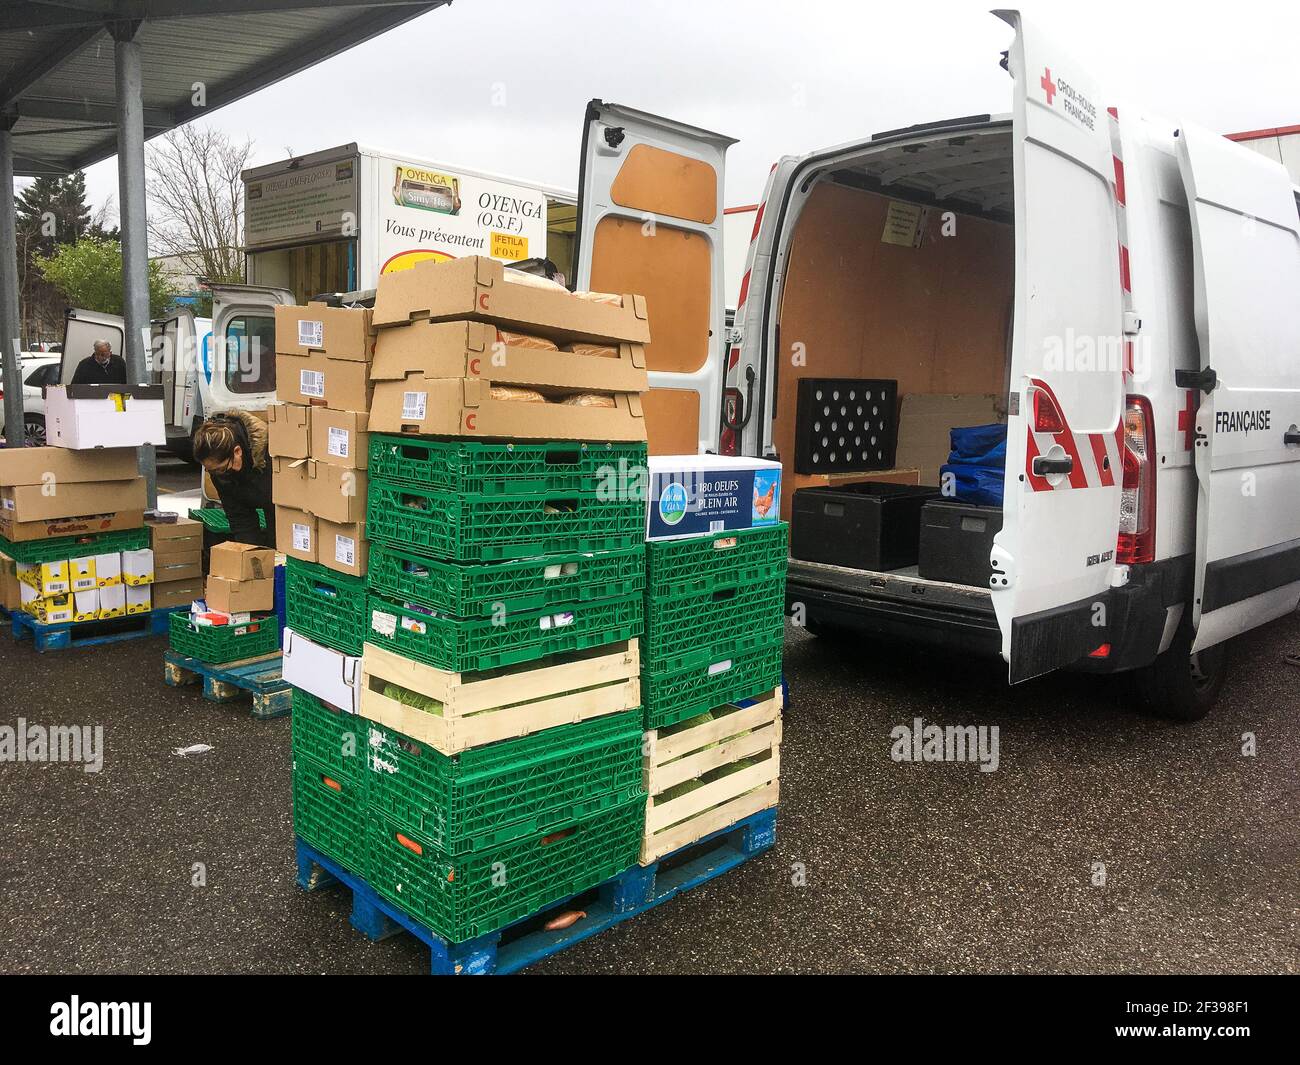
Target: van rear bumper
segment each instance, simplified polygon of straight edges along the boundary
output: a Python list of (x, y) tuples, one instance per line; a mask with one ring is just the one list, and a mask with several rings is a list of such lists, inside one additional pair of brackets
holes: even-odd
[(808, 628), (836, 627), (874, 635), (893, 637), (981, 655), (1000, 655), (1001, 636), (989, 591), (895, 574), (873, 572), (790, 559), (786, 587), (786, 612), (797, 617), (801, 611)]

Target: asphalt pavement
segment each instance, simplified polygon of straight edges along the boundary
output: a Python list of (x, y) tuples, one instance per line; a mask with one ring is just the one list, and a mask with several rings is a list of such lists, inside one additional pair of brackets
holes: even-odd
[[(786, 664), (792, 699), (785, 717), (777, 846), (764, 856), (532, 968), (539, 973), (996, 972), (1300, 972), (1300, 673), (1281, 664), (1281, 654), (1300, 645), (1300, 621), (1292, 617), (1240, 640), (1221, 706), (1201, 723), (1178, 726), (1133, 711), (1124, 681), (1062, 674), (1008, 690), (1000, 663), (939, 656), (919, 649), (826, 642), (789, 629)], [(105, 765), (98, 774), (67, 764), (0, 764), (0, 972), (423, 972), (428, 950), (406, 934), (373, 945), (348, 926), (349, 896), (338, 888), (307, 894), (295, 886), (288, 719), (255, 721), (242, 704), (216, 704), (162, 683), (163, 638), (39, 655), (0, 632), (0, 724), (103, 724)], [(895, 762), (891, 731), (919, 717), (927, 724), (999, 727), (998, 769), (982, 773), (976, 763)], [(173, 748), (211, 744), (209, 753), (179, 758)], [(1254, 736), (1255, 754), (1242, 754), (1245, 734)]]

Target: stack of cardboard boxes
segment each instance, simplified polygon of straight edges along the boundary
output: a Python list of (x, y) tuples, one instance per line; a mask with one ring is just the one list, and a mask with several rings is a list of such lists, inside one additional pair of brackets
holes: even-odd
[(187, 607), (195, 600), (203, 597), (202, 555), (203, 551), (203, 526), (200, 522), (179, 515), (172, 521), (149, 519), (146, 523), (150, 531), (154, 578), (152, 595), (154, 609), (171, 609)]
[(275, 606), (275, 551), (254, 545), (230, 541), (211, 547), (209, 573), (202, 594), (191, 598), (189, 612), (176, 614), (171, 618), (170, 641), (172, 651), (208, 664), (230, 664), (273, 654), (278, 647), (279, 625), (273, 613)]
[[(149, 612), (152, 608), (150, 589), (154, 576), (149, 532), (144, 528), (145, 482), (138, 474), (135, 450), (124, 446), (82, 450), (51, 446), (0, 450), (0, 567), (14, 574), (4, 601), (6, 609), (25, 612), (46, 625), (91, 621)], [(95, 438), (88, 425), (81, 431), (86, 440)]]
[(361, 657), (315, 634), (285, 631), (285, 676), (300, 689), (294, 700), (295, 828), (307, 843), (365, 879), (388, 900), (453, 943), (481, 935), (604, 880), (635, 863), (644, 830), (639, 640), (644, 603), (644, 429), (639, 396), (646, 387), (643, 344), (650, 338), (642, 299), (632, 296), (581, 296), (505, 273), (500, 263), (472, 257), (382, 277), (376, 299), (367, 530), (371, 546)]

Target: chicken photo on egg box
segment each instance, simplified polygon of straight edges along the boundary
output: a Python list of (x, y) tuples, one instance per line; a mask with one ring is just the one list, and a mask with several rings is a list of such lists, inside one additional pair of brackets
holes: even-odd
[(781, 490), (781, 465), (777, 462), (754, 458), (707, 455), (653, 456), (649, 458), (649, 489), (647, 503), (647, 540), (666, 540), (774, 525), (779, 521)]

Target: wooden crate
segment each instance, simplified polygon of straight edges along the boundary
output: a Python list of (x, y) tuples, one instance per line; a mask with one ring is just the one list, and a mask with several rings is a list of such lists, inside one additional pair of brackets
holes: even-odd
[[(363, 645), (360, 714), (449, 755), (474, 747), (641, 706), (639, 641), (633, 639), (535, 662), (474, 673), (452, 672), (417, 662), (370, 643)], [(388, 682), (443, 702), (442, 716), (404, 705), (382, 694)]]
[[(778, 803), (782, 694), (780, 686), (750, 706), (721, 718), (664, 736), (662, 729), (647, 732), (643, 760), (643, 776), (648, 795), (645, 837), (642, 844), (640, 863), (645, 865)], [(677, 797), (656, 803), (656, 798), (673, 787), (721, 767), (770, 750), (769, 758)]]

